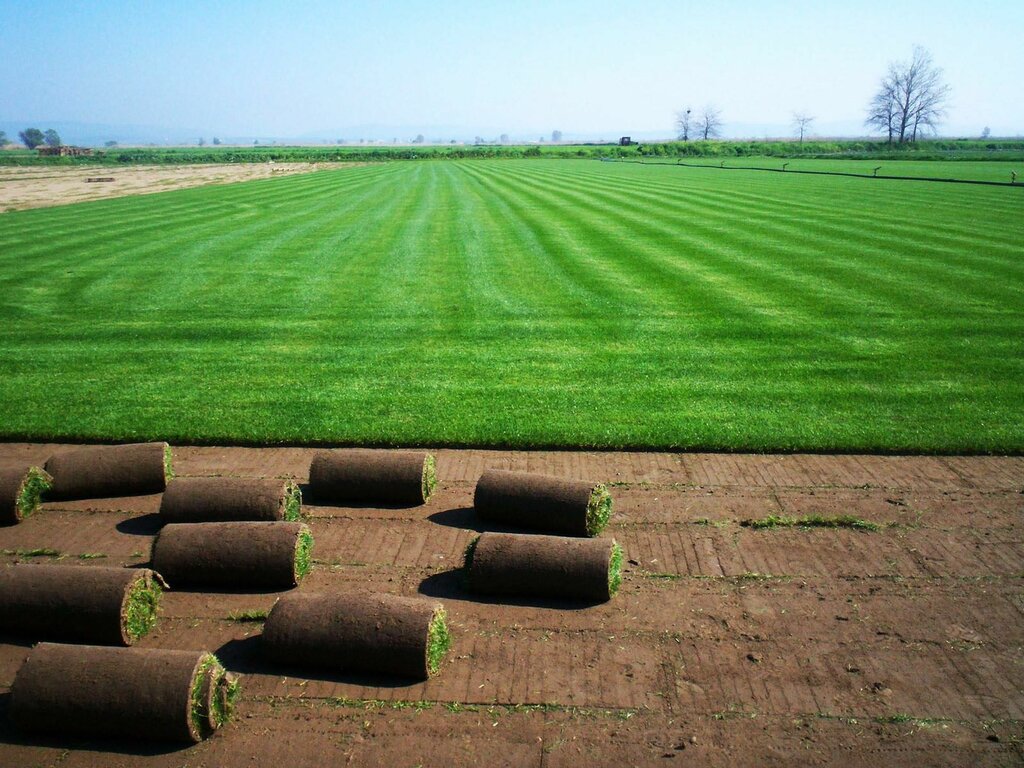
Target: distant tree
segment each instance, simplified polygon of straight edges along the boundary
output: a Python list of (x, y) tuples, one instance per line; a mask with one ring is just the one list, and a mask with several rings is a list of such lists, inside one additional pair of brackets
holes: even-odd
[(500, 137), (500, 143), (505, 144), (509, 143), (509, 136), (510, 135), (502, 133)]
[(794, 131), (798, 134), (800, 143), (802, 145), (806, 133), (809, 132), (810, 127), (815, 119), (814, 117), (804, 112), (798, 112), (793, 114), (793, 120), (792, 124)]
[(886, 133), (889, 144), (915, 142), (920, 134), (927, 130), (935, 130), (940, 120), (944, 116), (950, 88), (943, 82), (942, 70), (933, 64), (930, 54), (922, 47), (915, 47), (910, 62), (891, 62), (888, 71), (880, 83), (879, 88), (869, 105), (865, 125)]
[(425, 142), (425, 138), (423, 134), (418, 134), (414, 140), (413, 141), (414, 144), (422, 144)]
[(10, 143), (5, 132), (0, 129), (0, 149)]
[[(980, 138), (983, 139), (988, 139), (991, 134), (991, 130), (989, 126), (985, 126), (982, 131)], [(0, 144), (2, 144), (2, 139), (0, 139)]]
[(697, 131), (705, 141), (711, 138), (718, 138), (721, 134), (722, 123), (720, 110), (718, 110), (711, 105), (707, 105), (703, 110), (698, 119), (697, 126)]
[(212, 138), (212, 143), (219, 146), (221, 144), (221, 140), (217, 137)]
[(474, 144), (479, 145), (484, 143), (486, 141), (480, 136), (475, 136), (474, 139)]
[(259, 145), (259, 143), (260, 143), (258, 139), (254, 139), (253, 144), (255, 146)]
[(678, 140), (685, 142), (689, 141), (691, 131), (693, 126), (692, 121), (692, 110), (687, 108), (676, 113), (676, 124)]
[(43, 132), (37, 128), (29, 128), (19, 132), (19, 137), (22, 143), (29, 149), (33, 149), (43, 143), (45, 139)]
[(205, 144), (205, 139), (202, 137), (200, 137), (197, 142), (200, 147), (204, 146)]
[(59, 135), (55, 129), (47, 129), (44, 133), (44, 141), (48, 146), (53, 148), (60, 147), (62, 143)]
[(559, 130), (554, 130), (551, 135), (551, 141), (554, 143), (558, 143), (562, 141), (563, 133)]
[(118, 142), (114, 140), (109, 140), (105, 142), (105, 147), (109, 148), (113, 148), (118, 146)]
[(545, 141), (545, 137), (544, 136), (540, 136), (538, 140), (539, 143), (543, 143)]

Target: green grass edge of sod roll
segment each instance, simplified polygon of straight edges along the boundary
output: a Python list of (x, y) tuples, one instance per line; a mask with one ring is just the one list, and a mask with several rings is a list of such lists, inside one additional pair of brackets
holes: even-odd
[(162, 593), (162, 589), (157, 579), (146, 576), (135, 580), (132, 584), (126, 597), (124, 615), (123, 619), (125, 632), (132, 643), (136, 642), (150, 631), (157, 621), (157, 613)]
[[(204, 683), (208, 675), (214, 675), (211, 686), (216, 687), (227, 672), (213, 653), (205, 653), (199, 663), (190, 693), (190, 717), (197, 733), (206, 735), (208, 730), (203, 692)], [(227, 682), (226, 694), (223, 698), (215, 695), (211, 697), (214, 721), (218, 728), (226, 724), (230, 719), (240, 688), (238, 680), (233, 678)]]
[(422, 476), (422, 491), (424, 503), (426, 502), (435, 490), (437, 484), (436, 461), (433, 455), (428, 453), (425, 457)]
[(608, 587), (609, 598), (613, 597), (618, 591), (621, 585), (622, 574), (623, 552), (621, 547), (618, 543), (613, 541), (609, 560)]
[(296, 584), (300, 581), (310, 572), (312, 565), (312, 552), (314, 544), (313, 536), (308, 527), (304, 525), (298, 535), (296, 545), (294, 570)]
[(475, 550), (480, 540), (480, 536), (476, 536), (467, 545), (464, 552), (464, 559), (462, 575), (463, 581), (468, 587)]
[(608, 524), (612, 510), (612, 498), (604, 484), (595, 486), (591, 492), (586, 511), (586, 531), (588, 536), (593, 537), (598, 535)]
[(427, 665), (428, 676), (434, 676), (439, 672), (441, 664), (451, 645), (451, 637), (447, 622), (446, 611), (440, 606), (432, 615), (428, 628)]
[(174, 478), (172, 447), (167, 443), (164, 447), (164, 454), (163, 458), (164, 468), (165, 483)]
[(32, 466), (28, 471), (20, 489), (16, 502), (19, 514), (22, 519), (28, 517), (38, 508), (42, 496), (52, 485), (47, 476), (40, 468)]
[(301, 520), (302, 516), (302, 496), (300, 487), (295, 482), (288, 482), (286, 485), (283, 519), (289, 522), (296, 522)]

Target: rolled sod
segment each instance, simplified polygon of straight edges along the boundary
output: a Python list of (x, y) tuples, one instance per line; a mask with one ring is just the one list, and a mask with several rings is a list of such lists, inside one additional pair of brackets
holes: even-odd
[(224, 522), (229, 521), (298, 521), (301, 515), (301, 491), (296, 483), (286, 480), (251, 478), (211, 478), (177, 478), (169, 482), (161, 500), (160, 514), (166, 523)]
[(218, 523), (178, 523), (166, 525), (157, 536), (153, 544), (151, 562), (172, 587), (183, 585), (235, 588), (289, 588), (297, 585), (310, 569), (313, 538), (307, 526), (297, 522), (222, 522)]
[(35, 646), (17, 674), (11, 688), (10, 716), (18, 729), (53, 736), (111, 737), (171, 742), (199, 742), (230, 719), (238, 686), (212, 654), (206, 652), (62, 645), (45, 643)]
[(484, 533), (467, 547), (464, 567), (467, 587), (472, 591), (484, 594), (557, 597), (587, 600), (608, 601), (617, 591), (621, 581), (622, 550), (613, 539), (573, 538), (554, 536), (493, 533)]
[(165, 441), (111, 446), (89, 446), (55, 454), (46, 462), (45, 469), (53, 478), (52, 486), (46, 498), (59, 499), (100, 498), (158, 493), (165, 490), (167, 480), (173, 476), (171, 465), (171, 448)]
[(417, 505), (427, 502), (436, 485), (436, 467), (433, 455), (423, 452), (372, 450), (333, 450), (319, 453), (313, 458), (310, 469), (310, 490), (318, 501), (343, 504), (348, 502)]
[(0, 471), (0, 525), (14, 525), (31, 514), (38, 508), (42, 494), (50, 488), (53, 477), (38, 467), (30, 466), (22, 468)]
[(18, 564), (0, 570), (0, 630), (35, 640), (58, 640), (68, 642), (130, 646), (147, 633), (155, 623), (162, 589), (160, 575), (151, 570), (87, 566)]
[(474, 498), (474, 505), (479, 516), (484, 519), (510, 525), (572, 536), (597, 536), (607, 524), (612, 510), (612, 499), (604, 485), (575, 481), (539, 474), (488, 469), (477, 482)]
[(436, 674), (451, 642), (442, 604), (427, 599), (404, 597), (386, 594), (332, 594), (294, 593), (282, 597), (270, 612), (264, 627), (261, 643), (267, 656), (278, 662), (318, 666), (334, 670), (384, 673), (420, 679), (425, 679)]

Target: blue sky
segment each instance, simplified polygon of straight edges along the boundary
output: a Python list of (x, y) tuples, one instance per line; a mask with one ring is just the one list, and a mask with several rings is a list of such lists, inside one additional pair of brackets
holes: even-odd
[(380, 130), (492, 131), (534, 137), (557, 128), (569, 135), (653, 131), (670, 135), (678, 108), (716, 104), (732, 136), (785, 132), (794, 111), (805, 110), (816, 116), (818, 133), (859, 133), (865, 106), (890, 60), (908, 58), (915, 43), (928, 48), (953, 91), (944, 134), (976, 135), (987, 124), (996, 135), (1024, 134), (1024, 1), (752, 2), (598, 2), (407, 1), (403, 2), (119, 1), (76, 2), (0, 0), (0, 59), (8, 68), (0, 83), (0, 122), (21, 120), (153, 125), (201, 131), (206, 135), (298, 137), (359, 126), (385, 126)]

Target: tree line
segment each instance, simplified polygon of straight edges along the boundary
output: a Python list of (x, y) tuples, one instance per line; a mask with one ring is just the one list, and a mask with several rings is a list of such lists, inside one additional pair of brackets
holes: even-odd
[[(864, 125), (885, 135), (889, 145), (913, 143), (926, 133), (935, 133), (941, 120), (945, 116), (950, 90), (943, 80), (942, 70), (934, 64), (930, 55), (925, 49), (918, 46), (914, 48), (911, 60), (891, 63), (868, 107)], [(699, 113), (688, 107), (676, 113), (677, 140), (684, 142), (694, 139), (706, 140), (722, 136), (723, 123), (720, 109), (708, 104)], [(815, 117), (801, 110), (792, 114), (792, 127), (801, 144), (809, 133)], [(989, 129), (985, 128), (983, 138), (988, 136)]]

